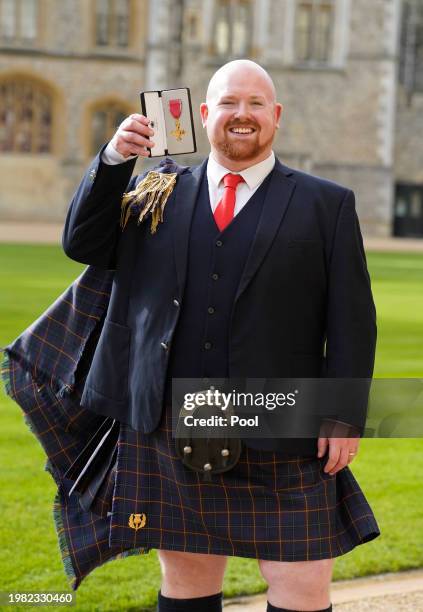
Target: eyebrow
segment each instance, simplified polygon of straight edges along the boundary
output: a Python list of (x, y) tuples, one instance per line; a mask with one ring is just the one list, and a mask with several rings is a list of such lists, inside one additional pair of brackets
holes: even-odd
[[(261, 95), (254, 94), (250, 96), (251, 101), (252, 100), (259, 100), (264, 101), (266, 100), (265, 96)], [(220, 100), (225, 99), (235, 99), (237, 96), (234, 94), (224, 94), (219, 97)]]

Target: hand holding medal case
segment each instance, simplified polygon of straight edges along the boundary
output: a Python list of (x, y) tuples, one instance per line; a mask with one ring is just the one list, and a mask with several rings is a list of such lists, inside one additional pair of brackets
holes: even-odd
[(166, 90), (141, 92), (140, 96), (142, 112), (150, 121), (150, 125), (154, 130), (154, 138), (155, 146), (149, 150), (151, 157), (189, 153), (196, 152), (196, 145), (190, 93), (188, 88)]

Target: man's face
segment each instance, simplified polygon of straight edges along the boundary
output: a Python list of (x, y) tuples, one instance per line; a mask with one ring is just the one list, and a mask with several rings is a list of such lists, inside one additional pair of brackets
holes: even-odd
[(203, 125), (206, 129), (213, 153), (218, 162), (232, 169), (242, 169), (265, 159), (270, 154), (274, 137), (283, 107), (274, 101), (274, 93), (270, 84), (261, 74), (253, 70), (240, 69), (223, 76), (218, 82), (206, 104), (201, 105), (201, 113)]

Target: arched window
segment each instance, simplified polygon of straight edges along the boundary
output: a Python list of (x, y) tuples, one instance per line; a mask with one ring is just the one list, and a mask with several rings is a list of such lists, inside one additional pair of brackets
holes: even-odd
[(92, 112), (91, 119), (91, 136), (90, 155), (95, 155), (99, 150), (103, 144), (110, 140), (119, 125), (131, 112), (118, 103), (110, 103), (96, 106)]
[(52, 130), (53, 112), (52, 96), (47, 89), (36, 82), (22, 78), (12, 78), (0, 81), (0, 151), (15, 153), (50, 153), (52, 148)]

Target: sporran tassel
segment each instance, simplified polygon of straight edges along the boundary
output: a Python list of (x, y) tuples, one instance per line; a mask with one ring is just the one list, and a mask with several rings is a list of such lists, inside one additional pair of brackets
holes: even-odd
[(155, 171), (149, 171), (145, 178), (140, 181), (134, 190), (123, 194), (121, 206), (121, 213), (120, 226), (123, 231), (128, 221), (134, 210), (138, 213), (142, 204), (137, 224), (139, 225), (147, 214), (151, 212), (151, 233), (155, 234), (159, 222), (163, 222), (163, 214), (166, 203), (176, 183), (177, 173), (163, 173)]

